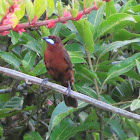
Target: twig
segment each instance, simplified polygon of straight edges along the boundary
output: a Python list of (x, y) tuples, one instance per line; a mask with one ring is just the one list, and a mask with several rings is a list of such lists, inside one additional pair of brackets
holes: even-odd
[[(130, 112), (113, 106), (109, 104), (105, 103), (101, 101), (99, 101), (83, 94), (73, 91), (71, 91), (71, 96), (75, 98), (83, 101), (93, 105), (104, 110), (113, 112), (114, 113), (130, 118), (140, 121), (140, 115), (133, 113)], [(42, 79), (32, 76), (16, 71), (11, 69), (2, 67), (0, 65), (0, 73), (1, 73), (14, 78), (26, 81), (26, 83), (28, 83), (38, 85), (40, 86), (42, 83)], [(52, 83), (48, 81), (47, 83), (43, 85), (43, 87), (49, 88), (54, 90), (62, 94), (66, 95), (69, 94), (65, 91), (68, 90), (64, 87), (60, 85), (53, 83)]]
[[(6, 94), (12, 92), (12, 88), (9, 88), (5, 89), (0, 89), (0, 94)], [(26, 86), (26, 84), (24, 83), (18, 86), (16, 91), (22, 91)]]
[[(72, 20), (73, 18), (71, 15), (70, 16), (58, 18), (54, 19), (41, 21), (37, 22), (33, 25), (28, 24), (30, 23), (25, 23), (19, 24), (19, 28), (26, 28), (35, 27), (39, 27), (45, 25), (46, 25), (51, 22), (54, 21), (52, 22), (57, 23), (62, 22), (63, 23), (69, 20)], [(96, 6), (94, 5), (86, 9), (81, 12), (82, 15), (89, 14), (92, 10), (96, 10)], [(5, 26), (0, 26), (0, 32), (11, 30), (12, 30), (12, 26), (11, 25), (7, 25)]]

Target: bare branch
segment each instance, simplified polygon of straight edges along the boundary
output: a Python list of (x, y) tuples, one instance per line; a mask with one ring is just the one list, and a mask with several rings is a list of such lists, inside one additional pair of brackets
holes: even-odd
[[(105, 103), (101, 101), (99, 101), (83, 94), (73, 91), (71, 91), (71, 96), (75, 98), (83, 101), (93, 105), (104, 110), (112, 112), (126, 117), (134, 119), (140, 121), (140, 115), (136, 114), (130, 112), (113, 106), (109, 104)], [(42, 85), (42, 80), (44, 80), (36, 77), (30, 76), (26, 74), (20, 72), (7, 68), (1, 67), (0, 65), (0, 73), (4, 74), (11, 77), (18, 79), (23, 80), (28, 84), (30, 83), (31, 84)], [(67, 95), (66, 90), (66, 88), (60, 85), (54, 83), (48, 82), (42, 86), (44, 86), (44, 87), (52, 89), (60, 93)]]

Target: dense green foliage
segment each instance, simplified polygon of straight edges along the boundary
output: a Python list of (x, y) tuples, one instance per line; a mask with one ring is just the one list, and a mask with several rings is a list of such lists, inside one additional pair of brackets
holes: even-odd
[[(10, 32), (6, 37), (0, 36), (0, 66), (7, 67), (30, 75), (39, 77), (43, 79), (50, 76), (47, 73), (43, 60), (44, 51), (46, 44), (42, 39), (43, 36), (54, 35), (60, 36), (69, 54), (74, 67), (74, 90), (113, 105), (119, 108), (126, 109), (140, 115), (140, 98), (139, 100), (140, 75), (140, 1), (132, 0), (112, 0), (109, 2), (100, 4), (103, 5), (97, 10), (93, 10), (90, 14), (86, 15), (81, 19), (77, 21), (69, 21), (65, 24), (61, 23), (57, 23), (52, 29), (48, 29), (44, 26), (36, 28), (30, 28), (25, 32), (20, 35), (12, 30)], [(79, 101), (79, 105), (76, 109), (66, 107), (60, 94), (48, 89), (47, 91), (43, 89), (41, 90), (37, 85), (26, 85), (21, 89), (19, 89), (19, 85), (23, 85), (25, 81), (16, 80), (0, 74), (0, 92), (3, 89), (11, 88), (11, 91), (2, 94), (0, 93), (0, 138), (3, 139), (8, 138), (12, 139), (37, 140), (47, 139), (54, 140), (67, 140), (72, 137), (72, 139), (79, 140), (85, 139), (88, 140), (110, 139), (131, 140), (138, 140), (140, 136), (140, 123), (137, 121), (119, 116), (110, 112), (104, 111), (89, 105), (86, 103)], [(31, 1), (26, 1), (25, 8), (31, 21), (36, 14), (42, 19), (43, 17), (40, 9), (38, 3), (35, 3), (34, 11), (31, 7), (33, 6)], [(65, 10), (57, 0), (54, 0), (54, 4), (60, 5), (56, 9), (62, 17), (61, 12)], [(79, 0), (79, 5), (77, 5), (72, 10), (77, 12), (83, 8), (82, 0)], [(20, 12), (21, 22), (28, 21), (26, 15)], [(49, 17), (54, 11), (50, 5), (48, 12)], [(52, 105), (47, 104), (48, 99), (52, 101)], [(88, 1), (87, 8), (91, 5), (92, 1)], [(56, 18), (54, 15), (50, 19)], [(45, 11), (45, 7), (41, 8)]]

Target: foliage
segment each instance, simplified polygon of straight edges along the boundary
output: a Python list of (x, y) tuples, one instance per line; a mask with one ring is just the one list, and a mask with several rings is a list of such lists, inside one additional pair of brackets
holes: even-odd
[[(49, 77), (43, 62), (44, 51), (46, 47), (46, 43), (41, 38), (50, 34), (60, 36), (69, 54), (74, 67), (74, 89), (91, 97), (130, 111), (134, 111), (134, 113), (140, 114), (140, 93), (139, 89), (140, 85), (140, 19), (140, 0), (112, 0), (105, 2), (98, 0), (73, 0), (69, 3), (63, 0), (34, 0), (34, 3), (30, 0), (19, 1), (19, 0), (12, 1), (0, 0), (0, 28), (9, 25), (13, 26), (13, 30), (0, 32), (0, 66), (11, 68), (33, 76), (37, 76), (41, 78)], [(83, 102), (79, 101), (79, 105), (76, 109), (66, 107), (59, 94), (51, 90), (45, 90), (33, 85), (27, 85), (21, 89), (20, 88), (24, 81), (15, 80), (0, 74), (0, 139), (17, 138), (43, 140), (41, 139), (60, 140), (69, 140), (71, 137), (77, 140), (84, 139), (89, 140), (94, 138), (95, 140), (102, 139), (139, 140), (140, 134), (140, 124), (138, 121), (122, 117), (115, 114), (98, 109)], [(57, 16), (62, 17), (73, 15), (73, 19), (63, 23), (53, 23), (36, 28), (35, 27), (37, 20), (43, 21), (43, 19), (56, 19)], [(78, 15), (83, 8), (87, 8), (95, 4), (96, 10), (91, 11), (88, 15)], [(30, 27), (24, 33), (24, 28), (20, 28), (20, 23), (30, 22)], [(12, 89), (3, 93), (2, 89)], [(13, 12), (7, 10), (13, 8)], [(46, 16), (43, 15), (46, 10)]]

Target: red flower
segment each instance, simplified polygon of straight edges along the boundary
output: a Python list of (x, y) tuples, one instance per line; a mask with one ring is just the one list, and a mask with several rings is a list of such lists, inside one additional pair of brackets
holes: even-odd
[(34, 25), (37, 21), (37, 16), (34, 16), (33, 20), (31, 21), (31, 25)]
[(17, 10), (21, 10), (20, 7), (20, 5), (16, 5), (18, 4), (14, 2), (14, 4), (13, 5), (9, 7), (9, 13), (13, 13)]
[(100, 8), (96, 7), (95, 2), (92, 4), (95, 6), (94, 10), (98, 10)]
[(27, 31), (23, 28), (19, 27), (19, 24), (17, 24), (15, 28), (11, 29), (14, 31), (19, 33), (20, 36), (22, 34), (20, 33)]
[(2, 20), (1, 24), (2, 26), (5, 25), (12, 25), (13, 24), (12, 19), (13, 19), (12, 14), (9, 14), (5, 16)]
[(72, 18), (72, 20), (76, 21), (80, 20), (83, 16), (82, 12), (79, 12), (75, 18)]
[(5, 32), (0, 32), (0, 35), (4, 36), (10, 33), (8, 32), (10, 31), (3, 31)]
[(56, 24), (53, 20), (49, 22), (46, 26), (48, 28), (53, 28)]
[(52, 104), (52, 100), (51, 102), (48, 98), (46, 102), (50, 107)]
[(71, 14), (69, 10), (67, 13), (65, 9), (64, 12), (63, 17), (67, 17), (72, 15)]

